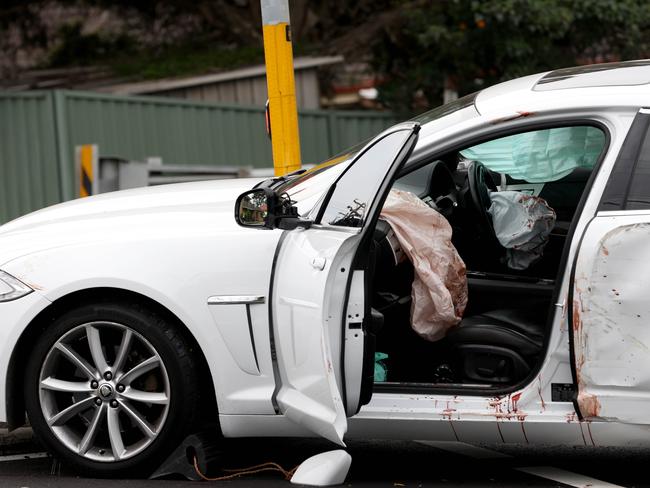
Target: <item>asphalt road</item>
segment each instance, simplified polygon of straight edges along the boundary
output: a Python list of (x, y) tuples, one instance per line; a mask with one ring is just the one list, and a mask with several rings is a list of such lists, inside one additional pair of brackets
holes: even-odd
[[(402, 441), (355, 441), (349, 443), (348, 450), (354, 460), (345, 485), (352, 487), (538, 487), (575, 486), (595, 488), (632, 487), (650, 487), (649, 469), (650, 449), (578, 448), (554, 447), (506, 446), (502, 445), (475, 447), (457, 443), (426, 443)], [(79, 477), (51, 458), (19, 459), (22, 455), (17, 450), (39, 451), (38, 445), (25, 441), (12, 447), (0, 441), (0, 487), (32, 488), (51, 487), (116, 487), (115, 480), (93, 480)], [(270, 461), (276, 462), (288, 470), (298, 465), (309, 456), (335, 448), (325, 441), (297, 439), (248, 439), (226, 441), (221, 447), (220, 468), (238, 469)], [(119, 485), (124, 488), (165, 487), (188, 487), (200, 485), (217, 485), (237, 487), (286, 487), (290, 486), (280, 473), (260, 473), (231, 481), (195, 482), (176, 479), (156, 480), (120, 480)], [(217, 466), (211, 466), (208, 475), (217, 476), (228, 474)]]

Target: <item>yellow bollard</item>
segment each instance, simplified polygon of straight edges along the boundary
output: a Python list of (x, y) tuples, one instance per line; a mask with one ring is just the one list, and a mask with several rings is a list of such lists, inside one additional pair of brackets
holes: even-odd
[(265, 57), (266, 65), (273, 158), (276, 177), (301, 169), (300, 147), (292, 49), (288, 0), (261, 0)]

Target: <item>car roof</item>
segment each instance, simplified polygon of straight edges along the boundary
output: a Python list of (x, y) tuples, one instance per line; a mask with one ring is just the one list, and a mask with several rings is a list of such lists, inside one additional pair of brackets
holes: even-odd
[(475, 102), (476, 108), (482, 115), (529, 112), (562, 109), (571, 109), (604, 107), (628, 107), (637, 108), (650, 105), (650, 59), (623, 62), (599, 64), (560, 69), (528, 76), (504, 82), (482, 90), (477, 96)]

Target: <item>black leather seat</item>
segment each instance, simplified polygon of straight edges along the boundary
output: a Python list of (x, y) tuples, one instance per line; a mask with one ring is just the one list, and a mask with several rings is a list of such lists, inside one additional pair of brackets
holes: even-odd
[(455, 369), (465, 382), (488, 383), (512, 383), (524, 378), (534, 365), (543, 346), (544, 332), (548, 309), (532, 309), (506, 309), (496, 310), (464, 318), (458, 326), (450, 330), (447, 336), (449, 343), (455, 350), (454, 357), (458, 359)]

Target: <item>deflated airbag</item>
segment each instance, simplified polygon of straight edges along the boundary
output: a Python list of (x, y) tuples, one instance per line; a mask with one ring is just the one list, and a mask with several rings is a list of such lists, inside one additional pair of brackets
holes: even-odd
[(555, 211), (541, 198), (524, 194), (516, 191), (490, 192), (491, 205), (488, 211), (491, 216), (494, 229), (498, 241), (506, 250), (506, 263), (509, 268), (516, 270), (524, 270), (541, 258), (544, 248), (548, 241), (549, 235), (555, 224), (556, 216)]
[(465, 265), (451, 242), (452, 230), (446, 219), (439, 213), (428, 206), (412, 193), (393, 189), (389, 194), (380, 215), (390, 224), (407, 256), (413, 264), (415, 276), (412, 287), (411, 324), (416, 333), (428, 341), (435, 341), (441, 339), (447, 330), (460, 322), (467, 303), (468, 291)]
[(469, 160), (478, 160), (491, 170), (509, 175), (514, 178), (532, 183), (544, 183), (561, 179), (578, 167), (593, 168), (605, 144), (605, 137), (603, 131), (595, 127), (583, 126), (575, 126), (538, 130), (504, 137), (483, 143), (461, 151), (462, 156)]

